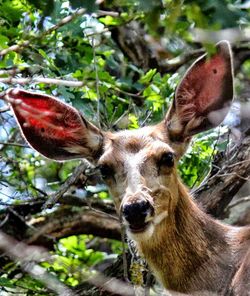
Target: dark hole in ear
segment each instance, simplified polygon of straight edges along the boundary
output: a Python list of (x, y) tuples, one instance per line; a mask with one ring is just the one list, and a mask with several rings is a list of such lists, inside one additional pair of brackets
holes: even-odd
[(213, 69), (213, 73), (216, 74), (217, 74), (217, 69)]
[(45, 130), (42, 126), (41, 131), (43, 134), (45, 131)]

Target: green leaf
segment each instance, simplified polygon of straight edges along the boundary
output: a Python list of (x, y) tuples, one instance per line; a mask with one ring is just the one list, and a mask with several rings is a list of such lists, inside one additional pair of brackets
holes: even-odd
[(138, 118), (133, 114), (129, 114), (129, 123), (130, 121), (129, 125), (129, 129), (135, 129), (139, 128)]
[(9, 279), (4, 277), (0, 277), (0, 288), (1, 286), (11, 288), (15, 288), (15, 285), (14, 285), (12, 280)]
[(110, 16), (106, 16), (101, 18), (98, 20), (107, 26), (117, 26), (122, 24), (122, 21), (118, 18), (117, 18)]
[(0, 34), (0, 50), (5, 48), (9, 46), (8, 45), (9, 39), (5, 36)]
[(146, 74), (142, 76), (139, 80), (140, 83), (146, 84), (150, 83), (150, 82), (156, 73), (158, 71), (155, 69), (150, 69)]

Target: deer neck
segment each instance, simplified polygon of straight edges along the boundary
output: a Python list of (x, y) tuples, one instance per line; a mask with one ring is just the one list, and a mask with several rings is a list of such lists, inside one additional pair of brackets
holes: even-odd
[(195, 204), (183, 185), (179, 182), (178, 187), (178, 202), (173, 213), (166, 218), (162, 223), (156, 226), (155, 231), (152, 238), (147, 241), (138, 242), (138, 248), (147, 261), (150, 267), (158, 279), (164, 284), (165, 288), (183, 293), (192, 291), (192, 292), (204, 289), (211, 291), (216, 290), (223, 281), (227, 281), (230, 273), (229, 262), (225, 257), (231, 258), (231, 253), (226, 239), (226, 235), (228, 228), (214, 220), (207, 215)]

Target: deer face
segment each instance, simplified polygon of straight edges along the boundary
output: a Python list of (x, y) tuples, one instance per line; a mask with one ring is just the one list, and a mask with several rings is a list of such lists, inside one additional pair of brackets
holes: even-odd
[(176, 202), (173, 197), (177, 194), (172, 194), (175, 189), (176, 177), (176, 164), (178, 156), (173, 149), (167, 144), (163, 134), (160, 132), (160, 128), (148, 127), (133, 131), (124, 131), (111, 135), (106, 141), (103, 155), (99, 159), (98, 163), (103, 178), (108, 185), (111, 193), (114, 199), (117, 211), (122, 215), (123, 220), (131, 236), (135, 236), (140, 237), (142, 233), (149, 235), (153, 233), (154, 226), (160, 223), (168, 214), (168, 209), (176, 204)]
[(195, 62), (187, 72), (176, 91), (174, 101), (164, 120), (158, 125), (144, 128), (134, 131), (123, 131), (116, 133), (103, 132), (90, 123), (76, 110), (53, 97), (16, 89), (7, 90), (6, 99), (10, 104), (24, 136), (31, 146), (45, 156), (57, 160), (61, 160), (84, 157), (94, 164), (99, 166), (104, 179), (113, 195), (117, 211), (123, 218), (129, 233), (137, 240), (148, 238), (153, 234), (156, 227), (173, 214), (178, 202), (176, 163), (185, 151), (191, 137), (198, 132), (207, 130), (220, 124), (228, 112), (233, 96), (233, 85), (232, 62), (230, 46), (225, 40), (217, 44), (217, 53), (209, 59), (204, 55)]

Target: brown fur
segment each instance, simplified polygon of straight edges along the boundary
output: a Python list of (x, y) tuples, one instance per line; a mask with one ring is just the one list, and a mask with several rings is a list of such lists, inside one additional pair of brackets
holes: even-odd
[(148, 241), (139, 242), (138, 247), (159, 279), (165, 287), (171, 290), (186, 293), (194, 292), (205, 293), (206, 291), (217, 293), (223, 292), (224, 288), (234, 271), (232, 266), (233, 264), (233, 252), (226, 238), (226, 234), (230, 229), (218, 223), (207, 216), (190, 200), (190, 198), (183, 188), (181, 184), (178, 184), (180, 192), (179, 200), (174, 210), (174, 214), (156, 227), (153, 237)]

